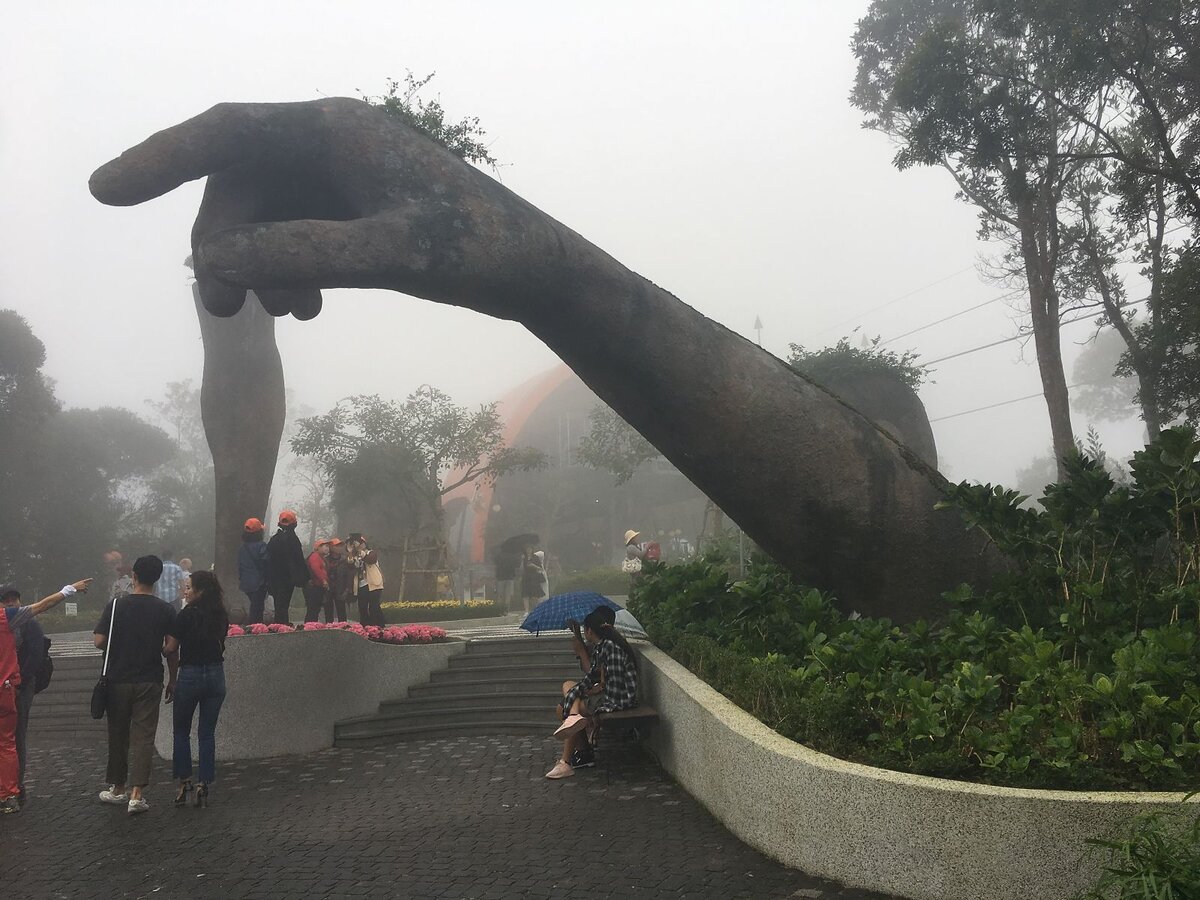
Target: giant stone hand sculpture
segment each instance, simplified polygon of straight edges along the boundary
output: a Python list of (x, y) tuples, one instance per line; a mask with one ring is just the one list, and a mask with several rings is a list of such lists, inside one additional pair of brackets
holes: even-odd
[(902, 620), (938, 611), (938, 593), (983, 575), (991, 561), (954, 511), (934, 509), (944, 482), (933, 468), (854, 409), (753, 344), (703, 316), (426, 137), (359, 101), (341, 98), (288, 104), (224, 104), (155, 135), (96, 171), (89, 186), (99, 201), (130, 206), (161, 195), (187, 181), (208, 176), (204, 199), (191, 236), (203, 305), (219, 317), (235, 314), (252, 287), (270, 313), (309, 319), (321, 310), (320, 288), (384, 288), (520, 322), (552, 348), (585, 382), (801, 581), (836, 592), (843, 607)]

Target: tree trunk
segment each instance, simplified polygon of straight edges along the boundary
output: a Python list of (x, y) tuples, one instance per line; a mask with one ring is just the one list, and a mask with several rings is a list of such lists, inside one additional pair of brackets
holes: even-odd
[(202, 417), (214, 464), (215, 484), (215, 571), (225, 591), (227, 605), (233, 608), (244, 606), (244, 598), (238, 589), (237, 554), (245, 518), (256, 517), (265, 520), (284, 423), (285, 403), (283, 370), (275, 338), (275, 321), (258, 302), (249, 302), (232, 318), (219, 318), (205, 311), (196, 286), (192, 287), (205, 352), (201, 397)]
[(1069, 397), (1061, 351), (1059, 300), (1055, 283), (1055, 263), (1046, 238), (1048, 226), (1038, 214), (1034, 201), (1030, 198), (1022, 200), (1018, 207), (1019, 237), (1030, 297), (1032, 329), (1038, 366), (1051, 427), (1052, 445), (1059, 481), (1066, 476), (1065, 459), (1076, 450), (1069, 405)]

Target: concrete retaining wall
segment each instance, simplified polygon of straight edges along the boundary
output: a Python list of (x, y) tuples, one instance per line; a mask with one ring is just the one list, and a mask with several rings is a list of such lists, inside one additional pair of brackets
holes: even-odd
[[(466, 644), (460, 641), (411, 645), (386, 645), (338, 630), (232, 637), (226, 643), (225, 664), (227, 696), (220, 715), (216, 737), (218, 760), (258, 758), (320, 750), (333, 746), (334, 722), (376, 712), (381, 702), (405, 697), (409, 686), (426, 682), (431, 672), (446, 667), (450, 658), (463, 652)], [(163, 708), (156, 737), (157, 753), (169, 760), (173, 752), (171, 706)], [(193, 725), (193, 755), (195, 751), (195, 721)]]
[(1200, 798), (1183, 808), (1183, 794), (1046, 791), (996, 787), (896, 773), (825, 756), (776, 734), (654, 647), (641, 645), (643, 698), (659, 710), (662, 720), (649, 741), (665, 769), (739, 838), (791, 867), (857, 887), (922, 900), (1062, 900), (1093, 884), (1103, 858), (1085, 844), (1085, 838), (1110, 834), (1139, 813), (1162, 809), (1176, 815), (1200, 813)]

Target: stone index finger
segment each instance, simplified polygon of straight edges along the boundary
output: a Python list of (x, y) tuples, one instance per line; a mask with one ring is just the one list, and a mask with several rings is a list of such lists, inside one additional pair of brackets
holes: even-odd
[(89, 181), (90, 192), (102, 203), (115, 206), (132, 206), (160, 196), (189, 181), (195, 180), (244, 162), (255, 160), (297, 134), (311, 119), (305, 108), (313, 108), (314, 101), (300, 103), (221, 103), (191, 119), (158, 132), (95, 171)]

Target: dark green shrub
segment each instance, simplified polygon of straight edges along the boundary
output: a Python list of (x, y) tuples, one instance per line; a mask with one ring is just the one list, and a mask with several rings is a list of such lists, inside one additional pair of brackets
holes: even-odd
[(1125, 835), (1116, 840), (1092, 840), (1088, 842), (1109, 851), (1104, 873), (1095, 887), (1082, 896), (1081, 900), (1189, 900), (1200, 897), (1200, 816), (1189, 827), (1182, 826), (1159, 813), (1138, 817)]
[(1200, 785), (1200, 559), (1197, 523), (1200, 519), (1200, 446), (1189, 432), (1175, 429), (1134, 458), (1132, 485), (1117, 486), (1103, 469), (1083, 457), (1071, 461), (1071, 479), (1048, 490), (1042, 511), (1021, 508), (1018, 494), (989, 486), (958, 486), (951, 498), (1017, 562), (1012, 573), (982, 595), (965, 586), (947, 595), (944, 619), (898, 627), (883, 619), (845, 619), (821, 592), (795, 585), (785, 571), (763, 560), (752, 563), (745, 579), (734, 583), (717, 561), (701, 559), (674, 566), (650, 566), (635, 583), (629, 606), (660, 646), (762, 721), (784, 734), (824, 752), (899, 770), (1010, 785), (1067, 788), (1187, 789)]

